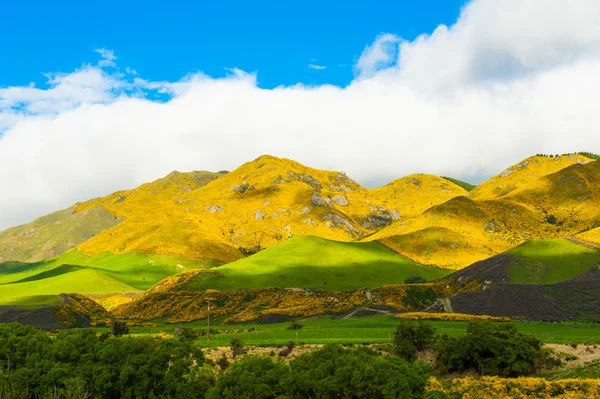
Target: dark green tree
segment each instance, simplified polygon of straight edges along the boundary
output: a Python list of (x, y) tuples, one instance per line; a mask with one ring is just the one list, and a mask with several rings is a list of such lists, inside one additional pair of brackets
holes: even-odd
[(416, 323), (408, 321), (401, 321), (398, 325), (394, 334), (393, 346), (395, 354), (408, 361), (415, 361), (417, 352), (423, 350), (428, 345), (433, 342), (435, 335), (435, 329), (428, 324), (422, 322)]

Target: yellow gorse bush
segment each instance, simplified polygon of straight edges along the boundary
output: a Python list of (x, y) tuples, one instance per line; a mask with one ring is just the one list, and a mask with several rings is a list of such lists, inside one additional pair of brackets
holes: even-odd
[(456, 313), (439, 313), (417, 312), (411, 312), (407, 313), (398, 314), (396, 317), (400, 319), (409, 320), (437, 320), (460, 321), (471, 321), (476, 320), (491, 321), (506, 322), (511, 320), (507, 317), (501, 317), (486, 315), (475, 315)]
[(526, 377), (512, 378), (488, 377), (475, 378), (471, 377), (453, 379), (451, 382), (441, 382), (434, 377), (430, 377), (425, 391), (442, 391), (446, 393), (456, 395), (464, 399), (537, 399), (552, 398), (571, 399), (600, 398), (600, 379), (568, 379), (551, 381), (541, 378)]

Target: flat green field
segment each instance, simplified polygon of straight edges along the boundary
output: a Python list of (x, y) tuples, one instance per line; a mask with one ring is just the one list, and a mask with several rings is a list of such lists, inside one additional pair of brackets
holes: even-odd
[(509, 268), (510, 283), (516, 283), (550, 284), (570, 279), (600, 263), (600, 252), (572, 242), (565, 239), (534, 240), (508, 251), (513, 255)]
[[(296, 331), (287, 330), (291, 323), (226, 325), (218, 325), (218, 320), (214, 320), (211, 324), (212, 328), (217, 329), (222, 333), (211, 336), (211, 346), (224, 346), (229, 345), (230, 339), (234, 337), (240, 338), (248, 345), (282, 345), (291, 340), (298, 343), (315, 344), (335, 343), (344, 344), (377, 343), (387, 343), (391, 342), (395, 328), (399, 321), (393, 316), (376, 316), (335, 320), (323, 316), (299, 320), (303, 326), (296, 339)], [(550, 323), (514, 321), (514, 323), (521, 332), (533, 334), (545, 343), (600, 343), (600, 325), (594, 324), (564, 323)], [(425, 321), (436, 328), (438, 334), (447, 334), (453, 336), (465, 335), (467, 322), (455, 321)], [(178, 325), (163, 324), (159, 322), (158, 327), (132, 327), (132, 334), (156, 334), (163, 330), (171, 334)], [(183, 327), (196, 328), (206, 328), (206, 320), (182, 324)], [(200, 339), (199, 343), (205, 345), (205, 339)]]
[(45, 301), (61, 293), (91, 293), (132, 292), (146, 290), (162, 279), (177, 273), (194, 268), (206, 268), (217, 266), (213, 263), (174, 257), (165, 255), (137, 253), (121, 254), (102, 253), (90, 258), (77, 251), (70, 251), (58, 257), (35, 263), (7, 262), (0, 265), (0, 305), (29, 305), (54, 303)]
[(194, 280), (184, 288), (188, 290), (216, 289), (221, 290), (268, 287), (292, 287), (331, 290), (340, 290), (382, 286), (386, 284), (403, 283), (407, 277), (416, 276), (429, 280), (448, 275), (450, 271), (428, 266), (421, 265), (397, 253), (379, 242), (354, 243), (338, 242), (310, 236), (303, 236), (290, 239), (244, 259), (218, 267), (215, 272)]

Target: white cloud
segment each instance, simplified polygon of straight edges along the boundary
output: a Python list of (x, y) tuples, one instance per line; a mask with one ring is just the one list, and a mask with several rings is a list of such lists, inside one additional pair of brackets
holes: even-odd
[[(108, 73), (101, 67), (84, 66), (70, 74), (50, 74), (48, 87), (11, 87), (0, 89), (0, 132), (4, 125), (4, 135), (0, 137), (0, 228), (22, 222), (74, 203), (161, 177), (173, 170), (232, 169), (264, 153), (291, 158), (314, 167), (345, 171), (361, 183), (385, 182), (413, 172), (434, 173), (472, 179), (497, 173), (507, 166), (537, 152), (556, 153), (579, 151), (600, 152), (600, 115), (597, 111), (597, 100), (600, 89), (600, 3), (595, 0), (573, 0), (567, 5), (561, 0), (477, 0), (466, 5), (457, 23), (408, 42), (383, 34), (365, 49), (355, 65), (357, 79), (346, 87), (297, 85), (269, 90), (258, 88), (256, 75), (233, 69), (227, 78), (217, 79), (201, 74), (191, 74), (176, 82), (153, 82), (130, 74)], [(171, 100), (150, 101), (157, 92)]]
[(398, 52), (398, 46), (401, 41), (401, 38), (392, 34), (382, 34), (378, 36), (373, 44), (366, 46), (356, 64), (355, 69), (356, 75), (360, 78), (368, 78), (372, 76), (378, 71), (388, 67), (395, 62)]
[(319, 70), (323, 70), (327, 68), (328, 67), (320, 65), (312, 64), (308, 64), (308, 68), (310, 69)]
[(100, 67), (116, 67), (116, 63), (114, 62), (118, 57), (115, 56), (113, 50), (105, 49), (106, 48), (95, 49), (94, 51), (100, 54), (102, 58), (99, 62), (98, 65)]

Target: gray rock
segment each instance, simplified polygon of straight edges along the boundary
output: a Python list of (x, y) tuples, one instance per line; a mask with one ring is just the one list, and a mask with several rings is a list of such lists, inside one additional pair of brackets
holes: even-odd
[(303, 221), (303, 222), (308, 225), (316, 226), (317, 224), (318, 223), (311, 218), (308, 218)]
[(310, 213), (312, 209), (309, 207), (305, 207), (301, 210), (300, 214), (303, 215)]
[(333, 202), (342, 206), (347, 206), (349, 203), (348, 199), (344, 196), (342, 195), (336, 195), (331, 198), (331, 199)]
[(216, 205), (213, 205), (206, 210), (211, 213), (222, 212), (224, 209), (224, 207)]
[(258, 221), (262, 221), (266, 216), (266, 214), (261, 210), (257, 210), (253, 212), (254, 215), (256, 220)]
[(334, 228), (340, 227), (345, 229), (347, 234), (354, 236), (359, 236), (363, 233), (359, 230), (347, 220), (340, 216), (335, 214), (327, 214), (320, 219), (327, 221), (326, 224), (327, 227)]
[(331, 199), (319, 196), (317, 192), (313, 192), (312, 199), (312, 204), (318, 206), (328, 205), (329, 206), (333, 206), (333, 203)]

